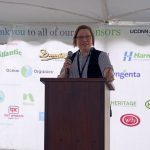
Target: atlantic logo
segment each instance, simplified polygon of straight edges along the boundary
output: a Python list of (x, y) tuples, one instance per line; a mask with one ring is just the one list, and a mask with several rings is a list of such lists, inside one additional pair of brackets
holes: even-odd
[(20, 57), (22, 54), (22, 52), (17, 49), (13, 49), (15, 50), (5, 51), (0, 51), (0, 58), (2, 58), (10, 56), (15, 56), (19, 55)]
[(145, 104), (146, 108), (150, 109), (150, 100), (149, 100), (145, 102)]
[(67, 57), (67, 53), (54, 54), (50, 54), (45, 50), (41, 50), (40, 52), (40, 56), (39, 56), (41, 59), (41, 61), (46, 61), (56, 59), (65, 59)]
[(130, 78), (140, 78), (141, 77), (141, 73), (133, 71), (134, 72), (128, 72), (125, 70), (121, 72), (114, 72), (114, 76), (117, 78), (121, 79)]
[(130, 61), (137, 60), (135, 61), (139, 60), (137, 61), (143, 61), (150, 60), (150, 53), (142, 53), (136, 52), (138, 53), (131, 51), (125, 51), (123, 55), (123, 61)]
[(137, 115), (131, 114), (127, 114), (123, 115), (120, 119), (121, 123), (126, 126), (132, 127), (136, 126), (140, 124), (140, 119)]

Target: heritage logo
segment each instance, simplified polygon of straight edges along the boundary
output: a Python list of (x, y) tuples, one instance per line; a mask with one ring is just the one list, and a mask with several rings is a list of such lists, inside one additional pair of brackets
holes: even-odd
[(149, 100), (145, 102), (145, 106), (149, 109), (150, 109), (150, 100)]
[(136, 101), (132, 101), (122, 100), (113, 100), (115, 101), (111, 101), (111, 106), (115, 106), (124, 107), (136, 107)]
[(140, 119), (137, 115), (131, 114), (127, 114), (123, 115), (120, 119), (121, 123), (125, 125), (126, 126), (132, 127), (136, 126), (140, 124)]

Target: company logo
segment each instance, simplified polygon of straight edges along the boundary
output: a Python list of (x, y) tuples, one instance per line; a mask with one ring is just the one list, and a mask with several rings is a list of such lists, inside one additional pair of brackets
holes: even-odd
[(3, 102), (5, 98), (5, 96), (4, 92), (0, 90), (0, 102)]
[(150, 53), (144, 54), (146, 53), (135, 53), (132, 51), (126, 51), (124, 52), (123, 61), (128, 61), (137, 60), (141, 61), (139, 60), (150, 60)]
[(39, 74), (46, 74), (44, 73), (49, 74), (53, 74), (55, 72), (51, 70), (44, 70), (38, 69), (34, 69), (34, 73)]
[(9, 106), (8, 111), (9, 114), (19, 114), (19, 107), (17, 106)]
[(48, 70), (36, 69), (32, 69), (29, 65), (25, 65), (27, 66), (24, 66), (20, 69), (7, 68), (5, 69), (7, 73), (21, 73), (22, 76), (26, 78), (31, 76), (33, 73), (36, 74), (52, 74), (55, 72), (52, 70)]
[(28, 77), (32, 75), (32, 68), (29, 66), (23, 66), (21, 69), (21, 73), (23, 77)]
[(67, 53), (54, 54), (50, 54), (45, 50), (41, 50), (40, 52), (40, 56), (39, 56), (41, 59), (41, 61), (46, 61), (54, 59), (63, 59), (67, 57)]
[(42, 112), (39, 112), (39, 119), (40, 121), (44, 121), (44, 114), (46, 113)]
[(145, 106), (149, 109), (150, 109), (150, 100), (149, 100), (145, 102)]
[(128, 72), (125, 70), (121, 72), (114, 72), (114, 76), (117, 78), (123, 79), (126, 78), (140, 78), (141, 77), (141, 73), (137, 72)]
[(131, 114), (127, 114), (123, 115), (120, 119), (121, 123), (125, 125), (126, 126), (132, 127), (136, 126), (140, 124), (140, 119), (137, 115)]
[(136, 107), (136, 101), (129, 101), (121, 100), (123, 101), (117, 100), (119, 101), (111, 101), (111, 106), (115, 106), (124, 107)]
[(22, 52), (17, 49), (13, 49), (15, 50), (7, 51), (0, 51), (0, 57), (3, 57), (1, 58), (5, 57), (17, 55), (20, 55), (21, 57), (22, 53)]
[(14, 72), (18, 73), (20, 71), (18, 69), (14, 69), (8, 68), (7, 67), (6, 72), (11, 72), (16, 73)]
[(5, 116), (4, 117), (8, 118), (9, 119), (17, 119), (25, 117), (21, 114), (20, 113), (19, 106), (9, 106), (8, 109), (8, 113), (3, 115)]
[(34, 99), (32, 94), (30, 93), (23, 93), (23, 104), (28, 105), (33, 105), (34, 103)]
[(130, 29), (130, 34), (143, 34), (141, 35), (145, 34), (149, 34), (150, 32), (150, 30), (148, 29), (143, 29), (137, 28), (139, 29)]
[(112, 37), (116, 36), (120, 36), (121, 34), (121, 33), (120, 29), (96, 29), (94, 33), (96, 37), (97, 36), (112, 36)]

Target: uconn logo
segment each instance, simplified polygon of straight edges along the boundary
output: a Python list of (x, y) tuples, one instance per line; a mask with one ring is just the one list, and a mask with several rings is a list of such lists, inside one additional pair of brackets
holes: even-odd
[(139, 61), (143, 60), (141, 61), (145, 60), (143, 61), (150, 60), (150, 53), (141, 53), (137, 52), (135, 53), (132, 51), (126, 51), (124, 52), (123, 61), (139, 60)]

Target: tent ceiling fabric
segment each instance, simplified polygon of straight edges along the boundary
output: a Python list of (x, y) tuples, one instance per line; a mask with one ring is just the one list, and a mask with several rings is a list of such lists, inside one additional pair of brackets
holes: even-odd
[(76, 1), (68, 0), (2, 0), (4, 1), (0, 1), (0, 19), (1, 23), (45, 23), (84, 23), (92, 23), (121, 22), (150, 22), (150, 0), (141, 0), (143, 1), (137, 0), (82, 0), (74, 0)]

